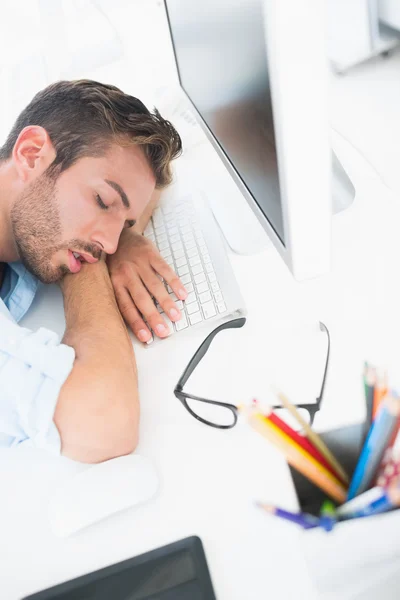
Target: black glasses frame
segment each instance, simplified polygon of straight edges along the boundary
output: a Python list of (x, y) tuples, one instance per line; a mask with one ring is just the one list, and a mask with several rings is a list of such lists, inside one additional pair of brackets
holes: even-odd
[[(184, 387), (188, 380), (207, 352), (213, 340), (218, 333), (226, 329), (239, 328), (243, 327), (247, 319), (243, 317), (223, 323), (213, 330), (205, 339), (193, 355), (174, 389), (174, 394), (180, 401), (188, 412), (195, 418), (201, 422), (209, 426), (220, 429), (231, 429), (236, 425), (238, 417), (238, 407), (232, 404), (204, 398), (184, 391)], [(190, 399), (228, 409), (232, 412), (233, 419), (233, 423), (229, 425), (218, 425), (201, 417), (194, 412), (187, 403), (187, 399)], [(328, 329), (323, 322), (319, 322), (320, 330), (326, 333), (328, 342), (323, 378), (319, 394), (314, 404), (297, 404), (295, 408), (306, 409), (310, 416), (310, 425), (312, 425), (316, 414), (320, 409), (324, 393), (329, 362), (330, 356), (330, 335)], [(282, 405), (275, 405), (273, 409), (283, 409)]]

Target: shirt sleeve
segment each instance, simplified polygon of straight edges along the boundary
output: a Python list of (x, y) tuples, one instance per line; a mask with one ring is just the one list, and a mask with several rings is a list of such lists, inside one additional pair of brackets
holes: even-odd
[(0, 446), (12, 446), (23, 444), (34, 446), (59, 454), (61, 449), (61, 440), (53, 419), (55, 409), (60, 390), (72, 369), (75, 358), (74, 348), (61, 344), (57, 335), (49, 330), (42, 328), (35, 332), (21, 327), (0, 313)]

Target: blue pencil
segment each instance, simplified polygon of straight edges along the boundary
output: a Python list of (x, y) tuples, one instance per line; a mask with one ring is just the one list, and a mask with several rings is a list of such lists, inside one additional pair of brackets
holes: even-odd
[(387, 488), (373, 488), (364, 494), (358, 496), (356, 500), (360, 500), (374, 490), (380, 490), (379, 495), (371, 501), (362, 506), (352, 508), (351, 505), (354, 500), (349, 502), (349, 507), (342, 516), (343, 519), (366, 517), (382, 513), (398, 507), (400, 504), (400, 486), (399, 481), (395, 481)]
[(320, 519), (310, 514), (306, 513), (295, 513), (270, 505), (258, 502), (255, 502), (257, 506), (270, 514), (274, 515), (299, 525), (305, 529), (308, 529), (318, 527), (320, 522)]
[(350, 500), (368, 489), (379, 466), (386, 448), (399, 418), (400, 412), (400, 399), (389, 394), (381, 404), (375, 419), (368, 433), (367, 438), (361, 452), (348, 492), (348, 500)]

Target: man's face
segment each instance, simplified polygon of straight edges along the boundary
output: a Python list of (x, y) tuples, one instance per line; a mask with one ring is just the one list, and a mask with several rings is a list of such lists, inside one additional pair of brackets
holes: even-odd
[(122, 147), (114, 145), (103, 158), (82, 158), (55, 179), (45, 173), (29, 184), (13, 205), (11, 216), (14, 235), (22, 263), (45, 284), (60, 280), (67, 273), (77, 273), (81, 267), (81, 261), (94, 262), (100, 258), (102, 250), (109, 255), (116, 251), (120, 235), (124, 227), (129, 226), (140, 216), (148, 203), (155, 187), (155, 178), (140, 146)]

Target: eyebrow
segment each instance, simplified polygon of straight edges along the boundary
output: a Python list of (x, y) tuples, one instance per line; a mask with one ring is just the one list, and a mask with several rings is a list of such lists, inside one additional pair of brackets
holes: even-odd
[(120, 195), (122, 202), (126, 208), (130, 209), (130, 203), (126, 194), (122, 188), (119, 184), (111, 180), (105, 180), (106, 183), (111, 187)]

